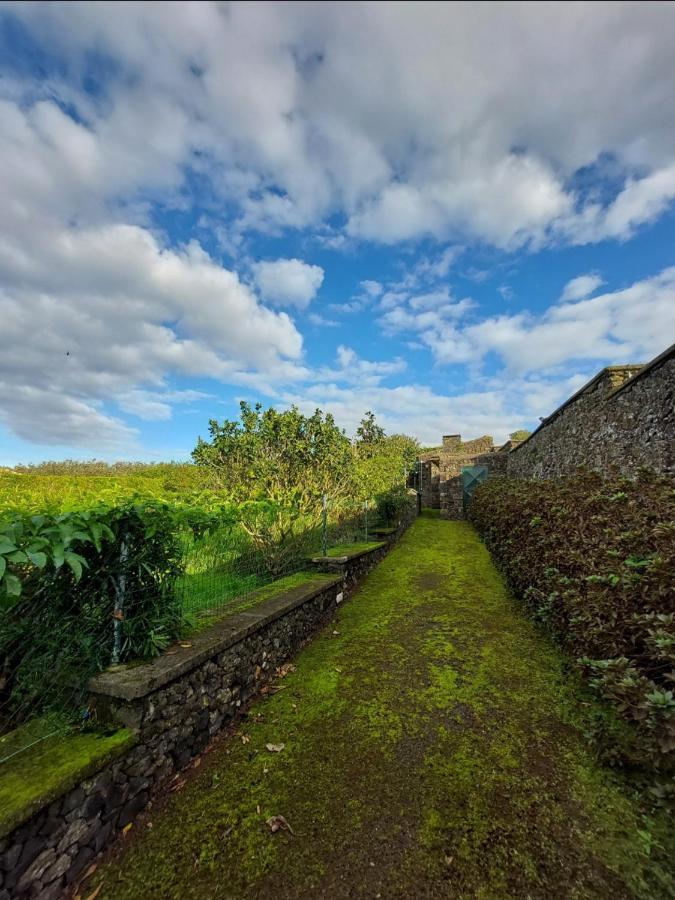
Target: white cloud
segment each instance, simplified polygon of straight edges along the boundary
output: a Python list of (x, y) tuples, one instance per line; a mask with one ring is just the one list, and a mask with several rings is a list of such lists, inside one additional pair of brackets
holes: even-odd
[(536, 316), (525, 312), (488, 318), (479, 322), (461, 325), (431, 311), (413, 313), (395, 309), (383, 317), (382, 324), (386, 331), (412, 330), (432, 351), (437, 361), (445, 363), (479, 363), (490, 353), (497, 354), (510, 374), (518, 374), (547, 370), (574, 361), (585, 360), (610, 363), (646, 361), (672, 342), (675, 302), (675, 266), (653, 277), (636, 282), (627, 288), (576, 301), (552, 304), (542, 315)]
[[(300, 364), (302, 338), (287, 315), (264, 308), (234, 273), (217, 265), (196, 243), (177, 250), (164, 249), (147, 230), (131, 225), (112, 225), (72, 230), (53, 225), (29, 237), (27, 229), (14, 240), (5, 234), (0, 242), (2, 328), (0, 332), (0, 406), (5, 423), (19, 436), (35, 442), (93, 446), (133, 440), (133, 431), (102, 407), (119, 402), (119, 408), (149, 418), (164, 418), (171, 405), (197, 396), (165, 391), (165, 380), (170, 374), (201, 375), (243, 384), (255, 373), (292, 380), (306, 373)], [(87, 414), (92, 432), (87, 436)]]
[(313, 383), (337, 382), (350, 384), (369, 385), (379, 385), (383, 379), (404, 372), (407, 366), (405, 361), (399, 358), (385, 361), (371, 361), (363, 359), (351, 348), (344, 345), (339, 345), (336, 352), (336, 367), (323, 367), (312, 373), (311, 379)]
[[(191, 201), (183, 176), (190, 169), (207, 179), (215, 209), (223, 199), (239, 210), (239, 229), (299, 228), (343, 217), (351, 234), (387, 243), (422, 236), (475, 238), (508, 248), (550, 240), (582, 242), (625, 237), (660, 214), (675, 197), (675, 131), (670, 102), (675, 90), (675, 19), (668, 4), (482, 4), (479, 12), (461, 4), (292, 4), (206, 3), (195, 5), (117, 4), (79, 4), (76, 18), (69, 3), (11, 5), (7, 13), (21, 18), (37, 41), (61, 57), (67, 76), (41, 81), (6, 80), (0, 127), (8, 145), (0, 161), (12, 171), (10, 202), (17, 191), (38, 194), (46, 211), (75, 207), (80, 217), (98, 214), (106, 197), (115, 196), (142, 216), (145, 201), (161, 191), (177, 204)], [(610, 155), (623, 182), (615, 199), (604, 207), (574, 191), (571, 175)], [(109, 77), (98, 77), (94, 94), (79, 87), (91, 75), (91, 50), (115, 61)], [(63, 112), (77, 109), (77, 121)]]
[(255, 264), (253, 268), (256, 283), (264, 299), (278, 306), (293, 306), (299, 309), (305, 309), (316, 295), (323, 281), (324, 271), (320, 266), (308, 264), (296, 258), (292, 259), (279, 259), (275, 261), (262, 261)]
[(334, 320), (329, 319), (317, 313), (311, 313), (307, 316), (310, 323), (318, 327), (339, 327), (340, 323)]
[(382, 285), (378, 282), (373, 280), (364, 280), (359, 284), (366, 295), (372, 298), (377, 298), (382, 293), (383, 289)]
[(588, 378), (576, 374), (553, 382), (541, 379), (514, 378), (505, 385), (501, 382), (485, 383), (456, 396), (436, 392), (427, 385), (416, 384), (388, 387), (377, 382), (344, 384), (332, 380), (327, 383), (317, 382), (303, 391), (298, 390), (282, 392), (282, 401), (287, 404), (294, 403), (307, 412), (312, 412), (317, 406), (331, 410), (340, 426), (353, 435), (366, 410), (372, 410), (388, 433), (402, 432), (417, 437), (423, 444), (437, 445), (443, 433), (460, 433), (467, 439), (490, 433), (498, 444), (506, 440), (510, 432), (520, 427), (532, 427), (538, 424), (538, 418), (549, 413)]
[(579, 300), (588, 297), (593, 293), (604, 283), (602, 278), (597, 273), (589, 273), (577, 277), (566, 283), (561, 296), (561, 302)]

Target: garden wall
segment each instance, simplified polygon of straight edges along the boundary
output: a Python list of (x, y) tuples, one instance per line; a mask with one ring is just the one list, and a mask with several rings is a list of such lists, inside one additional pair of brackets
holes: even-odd
[[(59, 738), (52, 755), (44, 743), (39, 750), (45, 758), (44, 764), (31, 767), (27, 752), (19, 757), (14, 772), (15, 788), (33, 796), (9, 817), (6, 809), (0, 811), (0, 900), (29, 897), (57, 898), (82, 875), (91, 862), (147, 804), (151, 796), (206, 747), (212, 737), (234, 720), (239, 710), (329, 618), (359, 578), (381, 558), (414, 518), (415, 510), (412, 504), (399, 526), (366, 552), (359, 550), (320, 564), (333, 570), (309, 573), (303, 583), (274, 594), (272, 585), (258, 591), (265, 599), (250, 609), (222, 620), (148, 664), (120, 667), (101, 674), (91, 683), (92, 709), (100, 724), (110, 722), (119, 738), (89, 736), (89, 745), (107, 741), (106, 752), (93, 753), (53, 779), (48, 770), (50, 757), (67, 756), (68, 738)], [(0, 773), (8, 786), (12, 777), (11, 761)]]
[(616, 366), (605, 368), (545, 420), (533, 434), (508, 454), (507, 472), (510, 477), (531, 478), (549, 478), (572, 474), (579, 466), (602, 471), (612, 468), (621, 473), (633, 474), (642, 465), (661, 473), (675, 473), (675, 344), (645, 366)]

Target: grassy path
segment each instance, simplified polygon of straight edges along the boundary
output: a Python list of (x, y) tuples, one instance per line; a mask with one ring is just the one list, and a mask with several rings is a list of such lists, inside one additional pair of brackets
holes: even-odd
[[(649, 854), (655, 826), (589, 754), (580, 731), (592, 711), (574, 683), (563, 678), (560, 657), (517, 609), (470, 525), (423, 516), (370, 576), (336, 619), (296, 660), (297, 670), (282, 681), (285, 689), (255, 704), (237, 734), (222, 741), (191, 774), (181, 792), (172, 794), (129, 833), (112, 859), (100, 867), (82, 893), (85, 898), (102, 881), (99, 898), (414, 898), (437, 897), (517, 898), (669, 896), (668, 879)], [(281, 814), (295, 831), (271, 833), (265, 819)], [(266, 743), (285, 744), (280, 753), (266, 751)]]

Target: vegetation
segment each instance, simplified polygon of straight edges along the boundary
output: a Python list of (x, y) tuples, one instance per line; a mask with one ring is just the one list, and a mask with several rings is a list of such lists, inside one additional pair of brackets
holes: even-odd
[[(299, 654), (279, 690), (254, 703), (234, 734), (215, 745), (185, 777), (185, 785), (159, 801), (148, 816), (152, 829), (139, 822), (113, 860), (100, 864), (82, 897), (102, 886), (97, 898), (211, 898), (216, 884), (232, 897), (411, 897), (512, 898), (671, 897), (673, 832), (663, 811), (652, 813), (642, 807), (625, 775), (599, 766), (583, 735), (603, 709), (564, 669), (563, 655), (521, 614), (470, 525), (422, 516), (362, 584), (353, 601), (341, 607), (334, 622)], [(282, 814), (294, 831), (271, 834), (266, 819)], [(269, 752), (265, 745), (282, 743), (282, 752)]]
[(555, 481), (489, 480), (477, 488), (470, 509), (470, 517), (516, 593), (523, 598), (532, 616), (547, 628), (580, 665), (594, 688), (613, 703), (620, 714), (635, 726), (639, 742), (629, 753), (632, 761), (649, 761), (659, 769), (671, 771), (675, 764), (675, 621), (671, 578), (675, 569), (675, 493), (670, 479), (645, 472), (635, 480), (619, 477), (604, 479), (590, 472)]
[(531, 434), (530, 430), (525, 429), (521, 429), (515, 431), (509, 435), (510, 440), (515, 442), (519, 442), (524, 440), (528, 438)]
[[(0, 549), (8, 565), (2, 580), (6, 610), (0, 619), (0, 665), (3, 671), (0, 698), (6, 724), (60, 705), (65, 698), (72, 708), (82, 703), (88, 678), (109, 664), (114, 655), (121, 660), (155, 655), (179, 635), (183, 622), (181, 604), (174, 590), (175, 579), (181, 570), (182, 554), (178, 536), (177, 512), (170, 506), (139, 503), (100, 508), (88, 512), (16, 517), (0, 526)], [(185, 526), (188, 520), (181, 513), (180, 524)]]
[(216, 485), (232, 500), (241, 504), (241, 525), (268, 562), (273, 573), (278, 574), (288, 569), (289, 559), (298, 555), (297, 541), (320, 521), (323, 502), (335, 504), (350, 497), (353, 480), (351, 444), (329, 414), (325, 416), (318, 410), (311, 416), (305, 416), (295, 407), (280, 413), (272, 407), (264, 411), (259, 403), (254, 408), (242, 401), (239, 420), (209, 421), (210, 442), (200, 439), (193, 453), (194, 461), (210, 471)]
[(414, 455), (415, 442), (401, 436), (386, 437), (370, 413), (362, 439), (353, 445), (327, 414), (303, 415), (295, 408), (282, 413), (242, 404), (240, 420), (210, 423), (211, 440), (197, 443), (194, 464), (117, 464), (65, 462), (20, 467), (0, 473), (0, 604), (5, 611), (0, 621), (0, 727), (8, 727), (44, 710), (81, 707), (88, 678), (111, 662), (154, 656), (196, 623), (195, 614), (211, 619), (216, 611), (272, 580), (303, 568), (307, 558), (320, 552), (323, 497), (327, 499), (327, 546), (362, 540), (366, 513), (371, 523), (396, 521), (406, 500), (403, 463)]

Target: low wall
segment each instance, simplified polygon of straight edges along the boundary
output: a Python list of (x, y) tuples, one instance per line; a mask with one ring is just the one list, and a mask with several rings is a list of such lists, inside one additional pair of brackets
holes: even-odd
[[(329, 571), (308, 573), (303, 583), (274, 594), (272, 585), (260, 590), (262, 601), (246, 611), (223, 619), (147, 664), (119, 667), (103, 673), (91, 682), (92, 708), (99, 722), (120, 728), (105, 754), (99, 753), (99, 766), (90, 760), (78, 770), (77, 765), (48, 790), (36, 790), (42, 776), (39, 769), (34, 769), (33, 799), (24, 805), (23, 816), (6, 817), (0, 831), (0, 899), (36, 897), (46, 900), (59, 897), (79, 879), (101, 850), (147, 805), (152, 793), (205, 749), (211, 738), (235, 719), (239, 710), (273, 677), (276, 669), (289, 658), (329, 619), (351, 588), (388, 550), (415, 516), (413, 506), (397, 529), (372, 548), (318, 563), (317, 568), (329, 567)], [(30, 773), (30, 761), (23, 757), (20, 764)], [(67, 750), (69, 738), (61, 738)], [(0, 779), (10, 771), (0, 770)]]
[(643, 465), (662, 473), (675, 474), (675, 344), (645, 366), (615, 366), (604, 369), (545, 420), (533, 434), (508, 454), (507, 474), (512, 477), (529, 478), (550, 478), (571, 474), (580, 466), (600, 470), (613, 469), (630, 475)]

